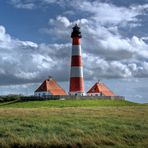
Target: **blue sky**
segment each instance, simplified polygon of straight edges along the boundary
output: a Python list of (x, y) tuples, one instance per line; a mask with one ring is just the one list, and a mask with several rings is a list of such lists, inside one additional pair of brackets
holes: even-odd
[(68, 92), (68, 85), (70, 65), (71, 43), (70, 35), (72, 26), (77, 22), (81, 28), (83, 38), (82, 41), (84, 72), (86, 91), (99, 79), (103, 81), (114, 91), (119, 95), (125, 95), (130, 100), (138, 102), (148, 102), (148, 98), (146, 98), (148, 87), (148, 33), (147, 29), (148, 23), (148, 0), (131, 0), (129, 1), (121, 0), (70, 0), (6, 0), (0, 0), (0, 81), (0, 93), (4, 95), (14, 93), (32, 94), (33, 90), (49, 75), (52, 75)]

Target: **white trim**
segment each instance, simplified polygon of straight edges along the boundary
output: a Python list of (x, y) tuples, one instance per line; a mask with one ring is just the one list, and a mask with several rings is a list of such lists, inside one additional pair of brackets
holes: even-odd
[(87, 96), (101, 96), (101, 93), (87, 93)]
[(84, 92), (80, 92), (76, 91), (77, 92), (69, 92), (69, 95), (76, 96), (84, 96)]
[(46, 91), (41, 91), (43, 92), (34, 92), (34, 96), (44, 97), (45, 96), (51, 96), (52, 94), (51, 93)]

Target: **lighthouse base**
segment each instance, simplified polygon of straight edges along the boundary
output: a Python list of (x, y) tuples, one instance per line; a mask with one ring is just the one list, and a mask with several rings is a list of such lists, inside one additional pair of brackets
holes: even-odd
[(69, 92), (69, 95), (72, 96), (84, 96), (84, 92)]

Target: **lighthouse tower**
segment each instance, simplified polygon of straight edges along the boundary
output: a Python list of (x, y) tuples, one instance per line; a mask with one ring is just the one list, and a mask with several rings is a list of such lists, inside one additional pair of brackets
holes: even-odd
[(72, 50), (71, 65), (70, 82), (69, 94), (72, 95), (78, 96), (82, 96), (84, 93), (84, 88), (83, 71), (83, 67), (81, 51), (80, 39), (82, 36), (81, 37), (80, 27), (77, 26), (77, 23), (73, 28), (73, 30), (71, 34), (72, 42)]

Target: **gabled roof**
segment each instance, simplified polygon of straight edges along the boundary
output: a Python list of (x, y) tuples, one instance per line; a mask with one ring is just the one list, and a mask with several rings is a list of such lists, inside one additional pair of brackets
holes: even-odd
[(115, 95), (105, 84), (101, 82), (97, 82), (87, 93), (100, 93), (105, 96), (115, 96)]
[(39, 87), (36, 91), (35, 89), (35, 92), (49, 92), (53, 95), (67, 95), (65, 91), (59, 86), (55, 80), (51, 79), (47, 80), (45, 80)]

